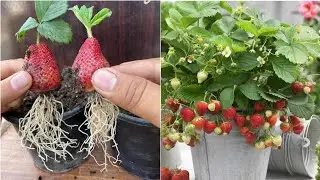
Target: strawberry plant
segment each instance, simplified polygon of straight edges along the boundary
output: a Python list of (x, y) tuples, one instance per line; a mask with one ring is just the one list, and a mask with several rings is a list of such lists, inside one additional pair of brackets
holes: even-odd
[(24, 65), (23, 69), (29, 73), (32, 77), (33, 81), (30, 91), (39, 93), (39, 95), (33, 104), (31, 108), (24, 118), (21, 118), (19, 122), (19, 132), (21, 135), (23, 145), (27, 148), (32, 149), (36, 149), (39, 156), (48, 170), (52, 170), (46, 166), (45, 162), (49, 158), (56, 159), (57, 157), (66, 159), (68, 154), (73, 158), (67, 149), (76, 145), (76, 140), (68, 138), (67, 132), (60, 128), (61, 124), (65, 122), (62, 120), (63, 114), (63, 106), (61, 102), (55, 99), (51, 92), (59, 87), (61, 82), (60, 72), (54, 58), (53, 54), (46, 43), (41, 42), (41, 36), (59, 43), (70, 43), (72, 36), (71, 27), (64, 21), (60, 17), (67, 11), (68, 5), (66, 1), (35, 1), (35, 8), (37, 19), (29, 17), (16, 34), (18, 41), (21, 41), (25, 38), (27, 31), (36, 28), (37, 34), (36, 43), (29, 46), (24, 59)]
[(92, 36), (92, 27), (101, 23), (106, 18), (110, 17), (112, 13), (110, 9), (104, 8), (100, 10), (97, 14), (93, 16), (93, 7), (87, 8), (84, 4), (80, 9), (77, 5), (70, 9), (78, 19), (86, 28), (88, 37), (82, 45), (78, 53), (72, 66), (72, 68), (77, 74), (85, 90), (89, 94), (88, 101), (85, 108), (85, 114), (86, 120), (80, 125), (79, 130), (84, 125), (90, 129), (90, 134), (81, 146), (81, 151), (87, 151), (89, 155), (93, 156), (92, 151), (96, 145), (101, 147), (104, 151), (104, 163), (100, 164), (96, 161), (100, 165), (104, 165), (103, 171), (107, 166), (107, 158), (111, 164), (114, 165), (118, 162), (118, 159), (113, 157), (107, 153), (107, 142), (113, 141), (117, 150), (117, 144), (114, 139), (116, 131), (116, 120), (119, 113), (119, 108), (111, 102), (95, 92), (91, 80), (93, 73), (100, 68), (109, 67), (109, 63), (103, 55), (98, 40)]
[[(161, 136), (165, 139), (174, 133), (177, 138), (172, 139), (166, 149), (172, 148), (176, 142), (184, 142), (192, 147), (199, 141), (201, 128), (206, 132), (218, 135), (227, 135), (238, 127), (247, 143), (252, 145), (259, 149), (270, 147), (279, 148), (281, 144), (281, 136), (274, 133), (276, 123), (280, 118), (283, 122), (281, 126), (284, 132), (291, 132), (300, 134), (303, 129), (303, 121), (310, 118), (314, 114), (315, 108), (314, 98), (309, 95), (314, 89), (315, 83), (312, 79), (313, 74), (307, 74), (303, 71), (308, 63), (314, 59), (320, 57), (320, 36), (315, 30), (307, 26), (286, 24), (274, 19), (265, 19), (258, 10), (245, 7), (241, 2), (238, 7), (233, 8), (225, 1), (218, 2), (165, 2), (161, 3), (162, 84), (162, 102), (164, 111), (175, 117), (174, 122), (162, 119)], [(171, 111), (173, 106), (168, 106), (168, 99), (176, 105), (175, 111)], [(201, 123), (204, 118), (205, 123)]]

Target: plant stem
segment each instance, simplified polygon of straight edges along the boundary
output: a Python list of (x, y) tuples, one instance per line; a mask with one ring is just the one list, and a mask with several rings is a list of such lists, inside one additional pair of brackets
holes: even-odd
[(40, 42), (40, 35), (41, 34), (37, 33), (37, 37), (36, 42), (38, 45)]
[(90, 27), (86, 27), (87, 33), (89, 38), (92, 38), (93, 37), (91, 28)]

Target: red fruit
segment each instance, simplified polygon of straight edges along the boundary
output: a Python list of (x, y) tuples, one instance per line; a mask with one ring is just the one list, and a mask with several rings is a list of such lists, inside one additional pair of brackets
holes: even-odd
[(256, 141), (256, 137), (253, 133), (249, 131), (249, 133), (248, 131), (245, 135), (246, 140), (248, 144), (252, 144)]
[(233, 120), (235, 117), (236, 113), (236, 109), (234, 107), (230, 107), (230, 108), (222, 110), (223, 115), (226, 120)]
[(176, 119), (176, 117), (175, 117), (170, 113), (168, 113), (164, 115), (163, 120), (167, 125), (170, 125), (174, 123)]
[(291, 85), (291, 89), (294, 94), (297, 94), (301, 92), (301, 90), (302, 92), (304, 87), (303, 84), (300, 82), (293, 82)]
[(85, 91), (90, 91), (94, 90), (91, 80), (93, 73), (97, 70), (104, 67), (108, 67), (110, 66), (108, 62), (104, 56), (103, 55), (101, 51), (100, 45), (97, 39), (96, 39), (92, 37), (86, 39), (84, 43), (82, 45), (78, 53), (72, 66), (73, 69), (77, 71), (81, 82), (85, 89)]
[(174, 174), (171, 179), (172, 180), (183, 180), (183, 177), (179, 174)]
[(187, 145), (191, 147), (194, 147), (195, 145), (195, 137), (193, 136), (191, 136), (191, 140), (190, 141)]
[[(222, 109), (220, 101), (213, 100), (209, 103), (208, 107), (209, 111), (211, 111), (212, 114), (216, 114), (220, 113), (221, 109)], [(215, 105), (210, 105), (210, 104), (214, 104)], [(213, 107), (215, 108), (212, 108)]]
[(189, 122), (193, 120), (195, 116), (195, 114), (193, 110), (191, 108), (185, 107), (186, 108), (182, 108), (180, 112), (180, 115), (181, 117), (185, 122)]
[(220, 126), (221, 129), (223, 133), (225, 133), (229, 134), (232, 129), (232, 123), (230, 122), (223, 122)]
[(281, 122), (285, 122), (287, 120), (287, 116), (283, 115), (280, 117), (280, 120)]
[(278, 101), (274, 103), (274, 108), (277, 110), (282, 110), (286, 105), (286, 100), (284, 99), (280, 99), (282, 100), (278, 100)]
[(32, 77), (32, 85), (30, 89), (32, 91), (38, 92), (47, 91), (53, 90), (59, 86), (61, 82), (61, 78), (60, 74), (59, 69), (55, 61), (53, 54), (49, 48), (45, 43), (41, 43), (37, 44), (30, 45), (26, 53), (24, 60), (24, 70), (28, 72)]
[(254, 105), (254, 110), (255, 112), (259, 112), (264, 110), (264, 105), (260, 102), (256, 102)]
[(264, 125), (265, 121), (261, 115), (259, 114), (252, 114), (254, 115), (250, 116), (250, 126), (253, 128), (258, 128)]
[(171, 97), (167, 99), (165, 100), (167, 101), (165, 101), (167, 105), (169, 110), (171, 110), (174, 114), (179, 108), (180, 104)]
[(300, 124), (301, 124), (301, 122), (299, 118), (296, 116), (292, 115), (288, 118), (290, 118), (291, 123), (293, 126), (294, 127)]
[(166, 150), (169, 150), (175, 146), (175, 142), (171, 141), (167, 135), (162, 141), (162, 144)]
[(186, 170), (181, 170), (180, 172), (180, 176), (182, 176), (183, 180), (189, 180), (189, 172)]
[(286, 122), (284, 122), (280, 124), (280, 128), (283, 133), (285, 133), (289, 132), (290, 128), (290, 124)]
[(169, 169), (165, 167), (161, 167), (161, 180), (171, 180), (172, 173), (171, 173)]
[(199, 101), (195, 103), (196, 112), (197, 112), (199, 116), (202, 116), (207, 112), (208, 108), (208, 104), (206, 102), (202, 101)]
[(277, 122), (278, 116), (277, 114), (274, 114), (267, 119), (267, 120), (271, 126), (275, 126), (276, 122)]
[(194, 125), (197, 130), (201, 131), (204, 127), (206, 123), (206, 120), (202, 117), (198, 117), (194, 119), (193, 119), (191, 123)]
[(242, 127), (240, 130), (241, 135), (245, 136), (246, 133), (249, 132), (249, 128), (246, 127)]
[(246, 118), (242, 115), (238, 114), (237, 113), (234, 119), (234, 120), (238, 127), (240, 127), (240, 128), (244, 126), (245, 124)]
[(204, 131), (209, 134), (212, 133), (217, 126), (215, 122), (213, 121), (206, 121), (205, 128), (204, 126)]
[(293, 131), (295, 134), (299, 134), (303, 131), (304, 127), (304, 125), (300, 123), (301, 124), (299, 124), (295, 126), (293, 126)]

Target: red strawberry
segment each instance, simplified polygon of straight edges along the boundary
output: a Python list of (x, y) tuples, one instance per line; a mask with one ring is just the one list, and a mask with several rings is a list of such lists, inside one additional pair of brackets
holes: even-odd
[(187, 145), (191, 147), (194, 147), (195, 145), (195, 137), (193, 136), (191, 136), (191, 140), (190, 141)]
[(91, 30), (92, 26), (99, 24), (105, 18), (111, 16), (110, 10), (105, 12), (105, 9), (100, 11), (102, 19), (99, 21), (93, 21), (87, 17), (84, 17), (84, 13), (81, 13), (82, 11), (87, 10), (89, 11), (89, 8), (82, 6), (80, 10), (77, 6), (73, 6), (72, 11), (77, 15), (76, 17), (83, 23), (86, 28), (88, 35), (88, 37), (82, 45), (76, 57), (72, 67), (77, 72), (81, 82), (84, 87), (85, 91), (90, 91), (94, 90), (91, 80), (93, 73), (97, 70), (101, 68), (110, 66), (108, 62), (102, 53), (98, 40), (92, 36), (92, 32)]
[(185, 122), (189, 122), (193, 120), (195, 116), (195, 114), (193, 110), (191, 108), (185, 107), (186, 108), (182, 108), (180, 112), (180, 115), (181, 117)]
[(212, 133), (217, 126), (215, 122), (213, 121), (206, 121), (205, 128), (204, 126), (204, 131), (209, 134)]
[(195, 103), (196, 112), (197, 112), (199, 116), (203, 116), (207, 111), (208, 105), (206, 102), (202, 101), (199, 101)]
[(195, 125), (195, 128), (200, 131), (203, 129), (206, 123), (206, 120), (202, 117), (198, 117), (194, 119), (190, 122), (194, 125)]
[(293, 126), (293, 127), (298, 125), (302, 123), (301, 122), (299, 118), (296, 116), (292, 115), (289, 117), (291, 122)]
[(180, 176), (182, 176), (183, 180), (189, 180), (189, 172), (186, 170), (181, 170), (180, 172)]
[(38, 92), (47, 91), (53, 90), (59, 86), (61, 82), (61, 78), (60, 74), (59, 69), (55, 61), (53, 54), (49, 48), (45, 43), (38, 43), (40, 44), (35, 44), (30, 46), (27, 51), (24, 60), (24, 70), (26, 71), (32, 76), (33, 82), (30, 90)]
[(283, 115), (280, 117), (280, 120), (281, 122), (285, 122), (287, 120), (287, 116)]
[(294, 94), (297, 94), (301, 92), (302, 90), (303, 92), (304, 87), (302, 83), (300, 82), (293, 82), (291, 85), (291, 89)]
[(278, 100), (278, 101), (274, 103), (274, 108), (277, 110), (282, 110), (286, 105), (286, 100), (284, 99), (280, 99), (282, 100)]
[(256, 102), (254, 105), (254, 110), (255, 112), (259, 112), (264, 110), (264, 105), (260, 102)]
[(252, 144), (256, 141), (256, 137), (253, 133), (249, 131), (249, 133), (248, 131), (245, 135), (246, 140), (248, 144)]
[(170, 113), (168, 113), (164, 115), (163, 119), (164, 123), (165, 121), (167, 125), (170, 125), (174, 123), (176, 119), (176, 117), (175, 117)]
[(232, 123), (230, 122), (223, 122), (220, 126), (221, 129), (223, 133), (229, 134), (232, 129)]
[(243, 127), (245, 124), (246, 118), (244, 116), (237, 113), (234, 119), (235, 122), (239, 128)]
[(212, 99), (208, 105), (209, 112), (210, 110), (212, 114), (216, 114), (220, 113), (221, 109), (222, 109), (220, 101), (213, 100)]
[(179, 109), (180, 105), (180, 104), (171, 97), (167, 99), (166, 98), (165, 102), (167, 105), (169, 110), (170, 110), (174, 113)]
[(285, 133), (289, 132), (290, 128), (291, 125), (289, 124), (290, 123), (284, 122), (280, 124), (280, 128), (283, 133)]
[(172, 180), (183, 180), (183, 177), (179, 174), (174, 174), (171, 179)]
[(162, 144), (166, 150), (169, 150), (175, 146), (175, 142), (172, 142), (169, 138), (168, 136), (166, 137), (162, 140)]
[(295, 126), (293, 126), (293, 131), (295, 134), (299, 134), (303, 131), (304, 127), (304, 125), (300, 123), (301, 124), (299, 124)]
[(222, 110), (223, 115), (226, 120), (233, 120), (235, 117), (236, 113), (236, 109), (234, 107), (230, 107), (230, 108)]
[(246, 133), (250, 131), (249, 130), (247, 127), (242, 127), (240, 130), (241, 135), (245, 136)]
[(276, 113), (274, 114), (267, 119), (267, 120), (270, 124), (271, 126), (275, 126), (276, 123), (278, 118), (278, 116)]
[(261, 115), (259, 114), (252, 114), (254, 115), (250, 116), (250, 126), (253, 128), (258, 128), (264, 125), (265, 121)]
[(171, 180), (171, 177), (172, 175), (169, 169), (165, 167), (161, 167), (161, 180)]

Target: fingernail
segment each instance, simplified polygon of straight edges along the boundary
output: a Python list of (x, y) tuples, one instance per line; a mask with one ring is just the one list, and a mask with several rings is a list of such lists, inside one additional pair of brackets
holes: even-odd
[(117, 80), (117, 79), (116, 75), (111, 72), (107, 70), (99, 70), (95, 72), (92, 78), (92, 82), (95, 86), (104, 91), (113, 91), (111, 90), (115, 87)]
[(21, 71), (23, 72), (18, 72), (11, 80), (10, 82), (13, 89), (18, 90), (20, 90), (24, 88), (28, 85), (29, 81), (28, 83), (28, 78), (26, 76), (25, 72)]

